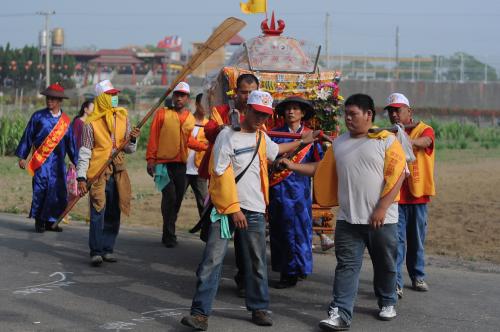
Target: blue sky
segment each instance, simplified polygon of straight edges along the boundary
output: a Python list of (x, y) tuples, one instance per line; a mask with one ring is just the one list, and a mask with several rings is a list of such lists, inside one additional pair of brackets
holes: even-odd
[[(330, 49), (333, 54), (382, 55), (394, 55), (394, 38), (396, 25), (400, 30), (400, 53), (404, 55), (423, 54), (451, 54), (457, 51), (463, 51), (485, 59), (496, 66), (500, 66), (500, 46), (497, 41), (500, 28), (500, 0), (465, 1), (461, 0), (421, 0), (417, 1), (395, 0), (378, 1), (296, 0), (268, 0), (269, 13), (274, 9), (278, 18), (285, 19), (287, 26), (284, 34), (323, 44), (325, 39), (325, 12), (330, 13)], [(264, 14), (244, 15), (239, 11), (239, 0), (185, 0), (181, 1), (153, 0), (132, 1), (128, 0), (87, 0), (83, 1), (69, 0), (2, 0), (0, 16), (0, 46), (8, 42), (17, 47), (27, 44), (37, 45), (38, 32), (43, 28), (44, 18), (31, 14), (41, 10), (55, 10), (56, 14), (51, 19), (51, 27), (64, 27), (67, 48), (81, 48), (93, 45), (99, 48), (116, 48), (128, 45), (156, 44), (163, 36), (176, 34), (181, 36), (187, 50), (191, 42), (205, 40), (216, 25), (229, 15), (244, 19), (248, 24), (241, 34), (246, 38), (258, 35), (260, 22), (264, 19)]]

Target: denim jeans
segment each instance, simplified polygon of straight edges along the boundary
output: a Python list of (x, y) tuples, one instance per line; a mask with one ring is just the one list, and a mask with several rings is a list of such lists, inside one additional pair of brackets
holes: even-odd
[(119, 206), (119, 197), (114, 177), (112, 176), (107, 180), (105, 189), (106, 203), (105, 207), (99, 213), (91, 203), (90, 206), (90, 219), (89, 238), (90, 256), (99, 255), (103, 255), (107, 253), (113, 253), (116, 238), (119, 232), (121, 212)]
[(425, 266), (425, 257), (424, 244), (426, 236), (427, 226), (427, 204), (401, 204), (399, 207), (398, 238), (397, 276), (397, 285), (402, 288), (404, 284), (402, 271), (406, 253), (406, 262), (407, 270), (411, 280), (425, 280), (425, 274), (424, 270)]
[(362, 264), (365, 247), (368, 249), (372, 262), (374, 272), (373, 285), (379, 308), (390, 305), (395, 305), (397, 301), (396, 290), (396, 271), (397, 243), (397, 224), (387, 224), (375, 231), (368, 225), (354, 225), (338, 219), (336, 224), (335, 237), (335, 252), (337, 260), (333, 288), (333, 300), (330, 304), (330, 308), (338, 307), (340, 317), (348, 324), (352, 322), (353, 307), (359, 284), (359, 275)]
[(204, 209), (205, 197), (206, 199), (208, 189), (207, 184), (207, 180), (197, 175), (186, 174), (184, 196), (188, 188), (190, 185), (195, 197), (197, 206), (200, 218)]
[[(268, 309), (269, 303), (269, 299), (266, 254), (265, 229), (265, 221), (263, 213), (242, 210), (247, 220), (248, 226), (246, 230), (236, 230), (239, 234), (239, 239), (241, 243), (245, 274), (246, 302), (247, 309), (251, 311)], [(196, 272), (197, 278), (196, 292), (193, 299), (191, 309), (191, 314), (197, 314), (208, 316), (211, 314), (212, 304), (218, 289), (222, 270), (223, 261), (226, 253), (229, 240), (220, 238), (220, 222), (216, 222), (211, 224), (207, 241), (202, 260)]]

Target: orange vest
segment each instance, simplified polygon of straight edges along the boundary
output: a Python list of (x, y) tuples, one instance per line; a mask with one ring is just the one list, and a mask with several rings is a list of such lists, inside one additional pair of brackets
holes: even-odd
[[(231, 163), (222, 175), (215, 174), (214, 169), (213, 152), (210, 158), (209, 169), (210, 176), (209, 191), (211, 200), (219, 214), (231, 214), (240, 211), (240, 208), (234, 172)], [(266, 150), (266, 142), (263, 136), (260, 143), (257, 157), (259, 158), (260, 166), (261, 189), (263, 193), (265, 204), (269, 205), (269, 189), (268, 166)], [(258, 140), (258, 130), (256, 140)]]
[(170, 160), (179, 158), (181, 162), (186, 163), (188, 154), (188, 150), (187, 143), (192, 130), (193, 130), (195, 123), (194, 116), (189, 111), (185, 110), (179, 114), (179, 113), (169, 109), (162, 109), (158, 112), (164, 112), (164, 117), (163, 124), (160, 131), (158, 149), (156, 158), (159, 159)]
[[(416, 158), (416, 160), (408, 164), (410, 172), (410, 176), (408, 179), (408, 186), (411, 193), (414, 197), (431, 196), (435, 196), (434, 170), (435, 156), (435, 149), (433, 149), (430, 155), (426, 153), (425, 149), (420, 149), (412, 148)], [(424, 130), (431, 127), (421, 121), (411, 132), (409, 136), (412, 140), (420, 137)]]
[[(94, 149), (93, 147), (88, 171), (87, 172), (87, 178), (90, 179), (94, 177), (112, 154), (113, 144), (106, 122), (105, 117), (102, 117), (94, 121), (90, 122), (93, 130), (94, 140)], [(115, 148), (121, 145), (126, 138), (127, 122), (127, 117), (120, 113), (116, 113), (115, 122)]]

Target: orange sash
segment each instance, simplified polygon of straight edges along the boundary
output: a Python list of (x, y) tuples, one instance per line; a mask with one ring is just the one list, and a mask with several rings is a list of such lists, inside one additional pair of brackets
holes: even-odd
[(41, 145), (35, 150), (30, 160), (27, 165), (26, 169), (28, 173), (32, 176), (34, 176), (34, 172), (43, 165), (43, 164), (59, 143), (66, 133), (69, 127), (70, 123), (70, 118), (63, 112), (57, 123), (49, 134), (45, 139)]

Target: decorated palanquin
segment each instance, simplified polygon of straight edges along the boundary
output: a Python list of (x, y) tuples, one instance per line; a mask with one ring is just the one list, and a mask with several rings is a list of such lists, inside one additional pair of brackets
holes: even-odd
[[(315, 107), (315, 116), (306, 124), (309, 128), (322, 130), (332, 137), (336, 136), (339, 130), (337, 125), (338, 107), (342, 100), (339, 91), (340, 73), (336, 71), (323, 71), (318, 64), (319, 56), (321, 47), (308, 42), (281, 35), (286, 24), (281, 20), (275, 22), (273, 13), (269, 27), (265, 19), (261, 25), (263, 35), (248, 40), (234, 52), (227, 64), (210, 81), (205, 92), (206, 102), (211, 110), (214, 105), (227, 104), (236, 89), (237, 78), (243, 73), (252, 73), (259, 79), (260, 89), (269, 92), (273, 97), (275, 104), (290, 96), (301, 96), (310, 101)], [(313, 204), (313, 218), (322, 221), (322, 227), (315, 227), (315, 231), (329, 233), (333, 232), (331, 207), (322, 207), (317, 204)], [(284, 121), (275, 114), (267, 123), (267, 128), (281, 127)]]

